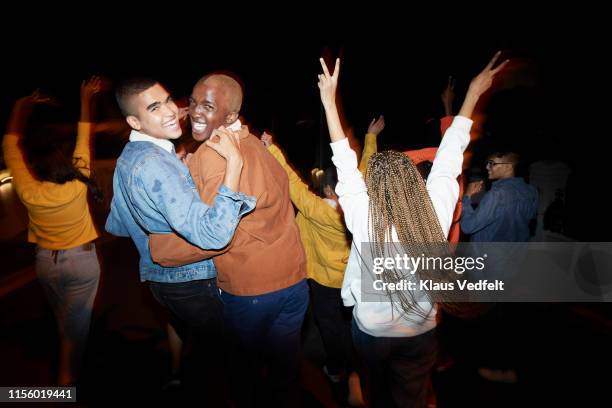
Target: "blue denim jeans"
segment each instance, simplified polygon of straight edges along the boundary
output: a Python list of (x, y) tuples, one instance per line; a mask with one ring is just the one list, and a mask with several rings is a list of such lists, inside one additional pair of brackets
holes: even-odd
[[(236, 296), (222, 291), (221, 296), (224, 307), (224, 317), (227, 330), (233, 341), (235, 349), (233, 356), (231, 385), (235, 402), (238, 406), (257, 406), (255, 391), (256, 387), (262, 394), (267, 406), (295, 406), (299, 401), (299, 355), (301, 343), (301, 331), (304, 318), (308, 305), (308, 287), (306, 279), (288, 288), (258, 296)], [(263, 367), (267, 368), (267, 377), (262, 384), (256, 384), (262, 380), (258, 374)]]
[(436, 359), (437, 343), (435, 329), (413, 337), (375, 337), (361, 331), (353, 319), (352, 329), (354, 345), (361, 359), (365, 373), (366, 387), (366, 398), (371, 408), (404, 407), (425, 408), (427, 401), (427, 395), (430, 384), (430, 375)]
[(100, 268), (94, 243), (71, 249), (54, 251), (37, 246), (35, 266), (36, 273), (55, 314), (61, 336), (71, 344), (70, 366), (74, 381), (79, 373), (83, 358), (89, 333), (92, 312), (100, 276)]

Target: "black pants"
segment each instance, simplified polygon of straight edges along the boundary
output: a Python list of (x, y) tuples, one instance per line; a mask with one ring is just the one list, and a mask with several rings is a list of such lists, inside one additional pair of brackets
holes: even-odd
[(226, 339), (223, 322), (223, 309), (215, 279), (207, 279), (176, 283), (167, 283), (149, 282), (151, 292), (157, 301), (170, 310), (175, 328), (180, 338), (185, 342), (190, 338), (193, 343), (193, 352), (185, 369), (181, 369), (186, 390), (196, 393), (198, 400), (208, 406), (221, 406), (225, 397), (225, 385), (226, 374), (224, 368), (226, 366), (227, 354), (225, 347)]
[(325, 364), (330, 375), (347, 374), (356, 369), (355, 365), (355, 360), (351, 338), (351, 313), (352, 309), (344, 306), (341, 297), (341, 290), (322, 285), (313, 280), (309, 279), (311, 298), (311, 308), (322, 339), (326, 355), (326, 362)]
[(436, 357), (437, 343), (434, 329), (417, 336), (411, 337), (374, 337), (361, 331), (353, 320), (353, 340), (358, 353), (362, 360), (366, 376), (366, 396), (371, 408), (385, 407), (412, 407), (416, 408), (425, 407), (427, 402), (427, 396), (430, 385), (430, 376)]

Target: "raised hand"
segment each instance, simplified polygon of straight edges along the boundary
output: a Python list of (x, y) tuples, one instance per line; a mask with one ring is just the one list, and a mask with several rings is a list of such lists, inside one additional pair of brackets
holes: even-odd
[(263, 144), (266, 148), (270, 147), (274, 143), (273, 138), (273, 136), (264, 131), (260, 138)]
[(95, 94), (99, 93), (102, 87), (102, 79), (98, 76), (92, 76), (91, 78), (82, 81), (81, 86), (81, 101), (90, 100)]
[(385, 125), (384, 116), (380, 115), (378, 119), (374, 118), (368, 127), (367, 133), (371, 133), (377, 135), (384, 130)]
[(484, 186), (484, 182), (482, 181), (477, 181), (469, 183), (466, 189), (465, 195), (471, 198), (474, 195), (482, 191), (482, 190)]
[(485, 67), (471, 82), (463, 104), (459, 113), (459, 115), (469, 118), (471, 117), (475, 107), (482, 94), (489, 90), (497, 73), (499, 73), (507, 64), (510, 60), (506, 60), (495, 68), (493, 68), (502, 51), (498, 51)]
[(474, 77), (469, 86), (467, 95), (471, 94), (475, 96), (479, 97), (490, 88), (493, 82), (495, 75), (503, 69), (507, 64), (510, 60), (506, 60), (493, 69), (495, 63), (501, 54), (501, 51), (498, 51), (483, 70), (475, 77)]
[(336, 59), (336, 62), (333, 75), (330, 75), (329, 71), (323, 59), (321, 57), (320, 62), (324, 73), (318, 75), (318, 86), (320, 90), (320, 95), (322, 103), (324, 107), (330, 138), (332, 142), (338, 142), (346, 137), (342, 128), (335, 100), (339, 73), (340, 69), (340, 58)]
[(330, 74), (326, 64), (322, 57), (320, 61), (323, 71), (323, 73), (318, 75), (318, 86), (320, 90), (320, 97), (323, 105), (326, 110), (335, 106), (335, 102), (336, 92), (340, 67), (340, 60), (338, 57), (336, 60), (335, 66), (333, 74)]
[(37, 89), (31, 93), (33, 94), (27, 95), (22, 97), (16, 101), (15, 105), (21, 107), (32, 106), (38, 104), (58, 105), (58, 102), (54, 98), (48, 95), (41, 93), (39, 89)]
[(22, 134), (25, 128), (25, 124), (35, 105), (42, 104), (57, 106), (58, 102), (53, 98), (42, 93), (37, 89), (32, 94), (19, 98), (15, 103), (10, 118), (9, 117), (7, 132), (17, 134)]
[(96, 76), (93, 76), (87, 80), (82, 81), (80, 92), (81, 96), (81, 111), (80, 122), (92, 122), (92, 108), (94, 104), (94, 95), (99, 93), (102, 87), (102, 81), (100, 77)]
[(449, 75), (447, 87), (444, 90), (441, 95), (441, 99), (445, 109), (445, 116), (452, 116), (452, 108), (455, 97), (454, 86), (455, 88), (455, 81), (453, 77)]

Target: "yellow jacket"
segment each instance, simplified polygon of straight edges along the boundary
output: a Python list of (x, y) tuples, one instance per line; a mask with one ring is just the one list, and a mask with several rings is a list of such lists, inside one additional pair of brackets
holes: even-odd
[[(319, 196), (310, 191), (308, 187), (287, 162), (283, 154), (279, 148), (273, 145), (269, 149), (270, 153), (275, 157), (287, 173), (289, 180), (289, 188), (291, 200), (298, 210), (296, 221), (298, 225), (307, 260), (307, 277), (324, 286), (335, 288), (341, 288), (350, 249), (350, 239), (347, 234), (340, 209), (334, 209)], [(376, 134), (366, 134), (360, 169), (365, 168), (371, 155), (376, 152)]]
[[(20, 199), (27, 208), (29, 216), (29, 222), (28, 241), (36, 243), (42, 247), (53, 250), (69, 249), (86, 243), (98, 237), (90, 212), (87, 200), (87, 186), (80, 181), (75, 180), (62, 184), (36, 180), (30, 172), (18, 145), (19, 135), (13, 134), (6, 134), (3, 143), (3, 149), (5, 161), (13, 177), (13, 184)], [(73, 157), (80, 158), (77, 165), (85, 176), (90, 176), (90, 144), (91, 124), (80, 122), (78, 126), (77, 140)]]

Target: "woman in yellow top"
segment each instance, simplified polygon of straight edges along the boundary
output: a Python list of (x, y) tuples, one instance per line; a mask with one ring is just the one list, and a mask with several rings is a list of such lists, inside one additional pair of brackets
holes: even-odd
[[(57, 318), (61, 341), (58, 383), (62, 385), (74, 384), (77, 379), (88, 336), (92, 310), (99, 280), (100, 268), (93, 241), (98, 235), (91, 216), (87, 198), (88, 191), (92, 192), (94, 199), (101, 200), (101, 192), (90, 177), (90, 107), (93, 96), (100, 90), (100, 79), (94, 77), (81, 85), (81, 113), (75, 149), (72, 154), (63, 150), (62, 144), (47, 135), (43, 137), (39, 132), (22, 137), (34, 105), (47, 103), (51, 100), (36, 93), (20, 99), (15, 103), (3, 145), (4, 158), (13, 178), (13, 184), (20, 199), (27, 208), (29, 217), (28, 240), (36, 244), (36, 272)], [(20, 139), (26, 139), (23, 151), (19, 147)], [(26, 153), (27, 163), (22, 153)]]
[[(326, 355), (324, 370), (332, 382), (336, 383), (355, 369), (352, 359), (352, 346), (350, 338), (350, 310), (342, 304), (341, 289), (350, 249), (350, 242), (334, 190), (337, 180), (334, 167), (325, 170), (321, 183), (324, 198), (312, 192), (287, 162), (281, 150), (273, 143), (272, 136), (264, 133), (262, 140), (264, 144), (285, 170), (289, 179), (290, 197), (298, 212), (296, 218), (307, 259), (307, 274), (311, 291), (311, 303), (313, 314), (321, 336)], [(376, 151), (376, 137), (384, 128), (384, 118), (381, 116), (370, 123), (365, 139), (360, 168), (365, 169), (368, 160)], [(362, 401), (357, 374), (353, 372), (349, 379), (349, 402), (353, 405), (360, 405)]]

